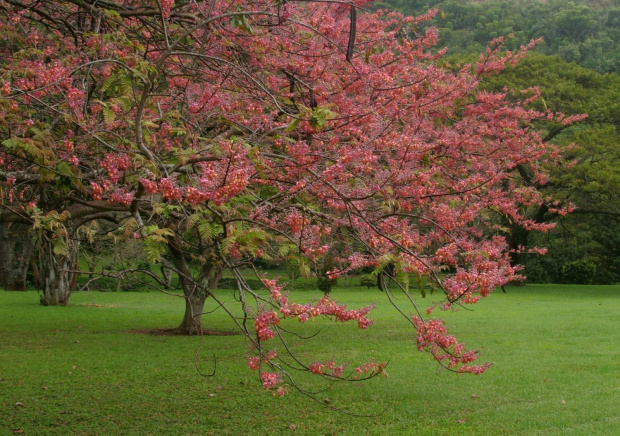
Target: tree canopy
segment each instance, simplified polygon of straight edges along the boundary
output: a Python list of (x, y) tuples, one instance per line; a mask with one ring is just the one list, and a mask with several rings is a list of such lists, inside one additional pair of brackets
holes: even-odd
[[(365, 2), (203, 1), (34, 1), (0, 0), (0, 85), (2, 222), (31, 225), (40, 262), (45, 303), (59, 304), (54, 292), (71, 282), (80, 239), (100, 236), (90, 223), (107, 221), (114, 226), (107, 236), (141, 240), (150, 261), (176, 273), (188, 305), (183, 327), (189, 333), (198, 332), (205, 298), (217, 298), (211, 287), (216, 275), (226, 268), (236, 277), (243, 319), (233, 318), (249, 340), (248, 366), (260, 371), (264, 387), (283, 393), (284, 384), (295, 385), (290, 366), (336, 380), (344, 378), (343, 367), (335, 362), (303, 363), (286, 346), (278, 351), (268, 341), (286, 340), (285, 320), (323, 316), (368, 328), (370, 307), (351, 310), (336, 303), (329, 295), (312, 304), (296, 304), (282, 282), (263, 277), (256, 260), (294, 258), (304, 274), (325, 274), (329, 279), (366, 266), (382, 279), (395, 282), (411, 304), (402, 307), (392, 300), (415, 330), (419, 350), (427, 350), (446, 367), (459, 372), (482, 373), (489, 364), (473, 365), (478, 353), (468, 350), (446, 331), (442, 321), (418, 310), (408, 282), (411, 275), (427, 279), (444, 296), (437, 306), (444, 310), (474, 303), (503, 284), (518, 279), (518, 266), (511, 264), (504, 222), (509, 221), (531, 230), (550, 227), (525, 215), (526, 207), (550, 203), (536, 187), (548, 180), (543, 167), (557, 160), (557, 151), (534, 126), (543, 121), (566, 125), (579, 118), (532, 107), (539, 94), (481, 91), (480, 80), (518, 62), (526, 52), (503, 53), (503, 38), (495, 40), (472, 67), (451, 68), (438, 62), (436, 29), (425, 25), (432, 13), (413, 18), (390, 12), (364, 10)], [(249, 284), (241, 269), (254, 268), (266, 293)], [(359, 365), (357, 372), (369, 376), (382, 372), (382, 364)], [(534, 183), (524, 184), (518, 169), (524, 165)], [(162, 286), (166, 281), (145, 270)], [(322, 269), (328, 257), (331, 270)]]

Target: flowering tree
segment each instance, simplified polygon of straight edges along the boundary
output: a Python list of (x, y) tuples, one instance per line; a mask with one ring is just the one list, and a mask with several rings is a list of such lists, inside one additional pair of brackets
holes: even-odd
[[(244, 318), (239, 324), (251, 343), (247, 364), (260, 372), (263, 385), (271, 389), (293, 382), (285, 366), (290, 364), (330, 379), (342, 379), (344, 367), (333, 362), (304, 363), (265, 344), (283, 338), (282, 319), (324, 316), (368, 328), (370, 307), (351, 311), (328, 297), (308, 305), (294, 304), (282, 283), (259, 276), (269, 295), (249, 286), (239, 270), (259, 258), (289, 258), (307, 273), (318, 272), (326, 259), (335, 266), (325, 274), (331, 278), (361, 267), (373, 267), (379, 282), (392, 281), (409, 297), (410, 308), (398, 307), (417, 332), (418, 349), (430, 351), (436, 360), (455, 371), (480, 373), (488, 366), (471, 364), (477, 356), (448, 335), (442, 323), (419, 311), (409, 290), (409, 276), (425, 277), (445, 295), (441, 309), (474, 303), (508, 281), (518, 279), (517, 268), (511, 265), (502, 220), (509, 219), (531, 229), (544, 227), (521, 216), (521, 207), (542, 202), (536, 189), (522, 186), (516, 166), (527, 164), (533, 178), (544, 181), (537, 164), (554, 158), (555, 152), (530, 125), (539, 118), (571, 123), (560, 115), (528, 109), (533, 96), (521, 101), (510, 93), (478, 92), (478, 79), (518, 60), (525, 51), (501, 54), (502, 40), (495, 41), (475, 66), (440, 65), (441, 52), (431, 53), (437, 34), (425, 24), (434, 14), (413, 18), (362, 9), (366, 1), (256, 1), (240, 0), (180, 1), (0, 0), (2, 19), (1, 108), (3, 219), (30, 222), (52, 247), (47, 256), (57, 276), (72, 269), (58, 260), (71, 258), (77, 229), (87, 222), (103, 218), (123, 223), (119, 233), (143, 240), (150, 259), (177, 273), (186, 299), (186, 314), (181, 329), (190, 334), (199, 332), (203, 306), (223, 268), (236, 275)], [(358, 377), (382, 373), (382, 364), (365, 364), (353, 371)], [(171, 264), (161, 258), (168, 251)]]

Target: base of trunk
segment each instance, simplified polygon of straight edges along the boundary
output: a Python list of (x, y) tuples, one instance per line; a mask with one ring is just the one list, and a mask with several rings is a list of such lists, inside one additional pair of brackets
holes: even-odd
[(19, 283), (14, 283), (13, 285), (5, 287), (5, 290), (8, 291), (27, 291), (25, 283), (17, 282)]
[(70, 294), (63, 296), (59, 296), (41, 295), (40, 300), (40, 304), (46, 306), (68, 306), (70, 299)]
[(207, 297), (203, 292), (198, 295), (192, 295), (185, 300), (186, 304), (183, 321), (177, 329), (183, 334), (188, 335), (199, 335), (203, 333), (202, 326), (202, 315), (205, 302)]
[(193, 321), (187, 323), (183, 322), (176, 330), (182, 335), (186, 335), (191, 336), (204, 334), (202, 328), (200, 324)]

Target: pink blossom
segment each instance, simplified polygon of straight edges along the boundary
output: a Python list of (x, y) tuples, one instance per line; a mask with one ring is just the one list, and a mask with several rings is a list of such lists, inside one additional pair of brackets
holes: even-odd
[(281, 383), (281, 379), (280, 375), (276, 373), (267, 372), (263, 372), (260, 374), (260, 378), (264, 388), (267, 389), (271, 389), (275, 387), (280, 383)]

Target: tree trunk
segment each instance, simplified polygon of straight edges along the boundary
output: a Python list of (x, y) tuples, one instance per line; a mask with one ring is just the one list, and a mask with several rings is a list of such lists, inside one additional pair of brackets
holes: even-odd
[(211, 289), (215, 289), (222, 274), (222, 269), (221, 264), (214, 254), (205, 256), (206, 259), (201, 267), (201, 271), (197, 279), (193, 278), (189, 269), (179, 238), (177, 237), (169, 241), (169, 246), (175, 268), (180, 272), (179, 277), (179, 283), (184, 293), (185, 301), (185, 311), (183, 319), (178, 329), (182, 334), (191, 335), (202, 334), (202, 316), (205, 303), (209, 295)]
[(185, 313), (182, 322), (178, 328), (180, 332), (186, 335), (195, 335), (202, 334), (202, 316), (204, 305), (208, 296), (207, 292), (196, 288), (195, 292), (188, 294), (184, 289), (185, 297)]
[(518, 265), (522, 265), (525, 263), (525, 259), (523, 255), (517, 251), (521, 250), (519, 249), (527, 248), (528, 241), (529, 231), (520, 226), (515, 224), (509, 226), (510, 232), (507, 237), (507, 242), (511, 251), (510, 255), (511, 259), (511, 264), (514, 266)]
[(31, 236), (29, 232), (30, 226), (19, 223), (0, 223), (0, 285), (7, 291), (26, 291), (26, 277), (29, 265), (33, 252), (33, 244)]
[(78, 255), (78, 244), (76, 240), (72, 238), (67, 238), (67, 254), (59, 254), (54, 252), (54, 245), (51, 236), (45, 232), (39, 240), (38, 253), (38, 276), (42, 293), (40, 300), (41, 304), (47, 306), (68, 306), (71, 293), (71, 286), (74, 281), (75, 272), (74, 271)]

